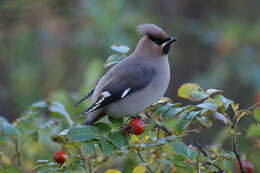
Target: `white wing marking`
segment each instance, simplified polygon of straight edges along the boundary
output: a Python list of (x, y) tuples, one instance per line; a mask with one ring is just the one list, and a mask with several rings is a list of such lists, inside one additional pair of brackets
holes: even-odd
[(131, 89), (132, 88), (127, 88), (129, 89), (124, 90), (123, 95), (122, 93), (121, 98), (124, 98), (128, 93)]

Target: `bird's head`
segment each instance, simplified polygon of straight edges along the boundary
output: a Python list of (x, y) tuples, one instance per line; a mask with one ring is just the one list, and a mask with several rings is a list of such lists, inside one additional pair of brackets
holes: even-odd
[(143, 35), (144, 35), (140, 40), (137, 45), (136, 50), (136, 52), (140, 53), (157, 55), (161, 56), (163, 55), (167, 55), (169, 51), (171, 44), (176, 41), (176, 39), (172, 37), (169, 37), (162, 29), (157, 26), (153, 24), (142, 24), (137, 27), (138, 34), (139, 33)]

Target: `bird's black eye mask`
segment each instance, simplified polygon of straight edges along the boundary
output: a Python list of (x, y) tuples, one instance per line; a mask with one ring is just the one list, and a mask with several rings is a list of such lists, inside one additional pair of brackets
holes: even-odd
[(171, 39), (169, 38), (165, 40), (151, 36), (152, 35), (148, 35), (148, 36), (152, 42), (153, 41), (155, 44), (160, 45), (161, 45), (165, 42), (169, 41)]

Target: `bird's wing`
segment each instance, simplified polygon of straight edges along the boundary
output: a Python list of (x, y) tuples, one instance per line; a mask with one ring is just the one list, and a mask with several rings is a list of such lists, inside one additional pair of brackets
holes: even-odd
[(111, 78), (106, 84), (103, 88), (101, 93), (96, 102), (93, 104), (80, 115), (84, 115), (88, 113), (101, 108), (107, 105), (124, 98), (133, 93), (146, 87), (152, 80), (155, 74), (155, 72), (154, 68), (143, 63), (137, 63), (129, 65), (125, 68), (123, 68), (114, 73)]

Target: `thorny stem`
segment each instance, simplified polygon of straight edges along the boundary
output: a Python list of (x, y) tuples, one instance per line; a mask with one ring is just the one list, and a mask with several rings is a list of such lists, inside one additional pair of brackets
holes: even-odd
[[(236, 134), (232, 134), (232, 145), (233, 151), (235, 154), (237, 160), (238, 160), (240, 168), (240, 172), (243, 173), (245, 173), (244, 170), (240, 157), (237, 145), (236, 136)], [(232, 130), (234, 130), (237, 126), (238, 121), (236, 119), (237, 115), (236, 114), (233, 120)]]
[(200, 153), (198, 151), (197, 160), (196, 158), (196, 163), (197, 173), (200, 173), (200, 166), (199, 159)]
[(104, 164), (108, 161), (109, 157), (105, 157), (96, 167), (94, 167), (91, 173), (93, 173), (97, 172), (97, 170), (101, 168), (103, 165)]
[(84, 163), (85, 168), (87, 168), (89, 172), (92, 172), (92, 166), (90, 162), (86, 156), (84, 154), (82, 148), (80, 148), (80, 155)]
[(145, 113), (145, 115), (149, 118), (155, 123), (156, 123), (156, 127), (160, 128), (162, 130), (169, 136), (170, 136), (173, 134), (169, 131), (171, 130), (169, 130), (162, 124), (157, 123), (149, 114)]
[(141, 161), (145, 164), (146, 164), (146, 166), (150, 173), (155, 173), (153, 171), (148, 164), (144, 159), (141, 154), (139, 150), (135, 150), (137, 151), (137, 154)]
[(161, 139), (160, 138), (160, 128), (158, 126), (157, 133), (157, 140)]
[(19, 152), (18, 140), (16, 139), (14, 139), (15, 144), (15, 148), (16, 154), (15, 153), (16, 156), (18, 168), (20, 168), (21, 164), (20, 151)]

